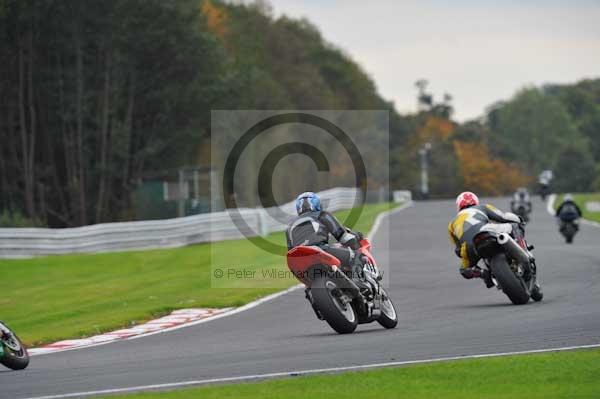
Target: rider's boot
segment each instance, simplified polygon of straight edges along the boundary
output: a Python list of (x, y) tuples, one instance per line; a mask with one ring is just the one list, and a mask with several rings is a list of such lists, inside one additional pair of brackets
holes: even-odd
[(483, 280), (487, 288), (490, 288), (495, 286), (490, 273), (487, 269), (483, 269), (476, 265), (469, 267), (465, 268), (461, 268), (459, 271), (460, 273), (465, 279), (480, 278)]
[(318, 309), (315, 305), (313, 300), (312, 298), (312, 294), (309, 288), (306, 288), (305, 291), (305, 297), (309, 302), (310, 303), (313, 310), (318, 318), (318, 319), (322, 320), (324, 319), (322, 315)]
[(365, 281), (364, 274), (364, 264), (362, 259), (360, 256), (356, 256), (353, 260), (352, 269), (352, 280), (358, 287), (362, 295), (368, 298), (372, 295), (372, 291), (370, 284)]
[(488, 289), (494, 287), (495, 285), (492, 279), (491, 273), (486, 269), (482, 269), (481, 272), (481, 277), (483, 280), (485, 284)]

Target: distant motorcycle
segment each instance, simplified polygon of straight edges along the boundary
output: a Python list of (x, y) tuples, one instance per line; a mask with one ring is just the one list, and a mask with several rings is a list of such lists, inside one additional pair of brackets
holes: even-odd
[(476, 235), (473, 240), (476, 252), (484, 261), (485, 265), (491, 274), (493, 283), (506, 294), (514, 305), (526, 304), (530, 298), (536, 301), (540, 301), (544, 298), (541, 287), (537, 282), (537, 272), (535, 260), (529, 251), (533, 250), (533, 246), (528, 246), (524, 239), (519, 239), (519, 243), (509, 234), (491, 224), (490, 226)]
[(530, 220), (530, 216), (529, 216), (531, 211), (527, 204), (523, 203), (518, 203), (513, 205), (511, 210), (516, 214), (521, 217), (522, 220), (527, 224)]
[(577, 220), (571, 220), (567, 221), (562, 221), (559, 230), (564, 237), (566, 241), (566, 243), (571, 244), (573, 241), (574, 236), (575, 236), (578, 231), (579, 227), (578, 226)]
[(342, 271), (340, 260), (316, 246), (297, 246), (288, 251), (287, 256), (288, 267), (297, 279), (307, 286), (306, 297), (311, 304), (316, 315), (320, 320), (324, 320), (337, 332), (341, 334), (353, 333), (358, 324), (368, 323), (376, 321), (384, 327), (390, 329), (396, 327), (398, 320), (395, 308), (387, 293), (381, 285), (382, 276), (370, 251), (371, 245), (368, 239), (360, 237), (360, 248), (357, 252), (357, 256), (363, 256), (366, 261), (363, 278), (366, 284), (370, 285), (370, 290), (361, 290), (350, 277)]
[(543, 184), (541, 184), (540, 187), (540, 191), (539, 191), (541, 199), (544, 201), (545, 201), (547, 197), (550, 193), (550, 189), (549, 185)]
[(9, 368), (15, 370), (25, 369), (29, 363), (29, 356), (27, 350), (15, 333), (11, 330), (4, 323), (0, 321), (0, 363)]

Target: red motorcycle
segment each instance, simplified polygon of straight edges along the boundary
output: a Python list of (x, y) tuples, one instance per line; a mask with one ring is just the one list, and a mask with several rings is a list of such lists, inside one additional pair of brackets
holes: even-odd
[(360, 237), (360, 248), (357, 252), (357, 256), (362, 256), (364, 265), (361, 278), (366, 286), (360, 288), (350, 277), (351, 273), (342, 267), (340, 260), (316, 246), (299, 246), (287, 251), (287, 263), (290, 270), (306, 287), (306, 297), (311, 304), (316, 315), (320, 320), (324, 320), (337, 332), (341, 334), (351, 333), (356, 329), (357, 325), (377, 321), (384, 327), (389, 329), (395, 328), (398, 322), (396, 311), (391, 300), (381, 285), (382, 276), (370, 251), (372, 245), (368, 239)]

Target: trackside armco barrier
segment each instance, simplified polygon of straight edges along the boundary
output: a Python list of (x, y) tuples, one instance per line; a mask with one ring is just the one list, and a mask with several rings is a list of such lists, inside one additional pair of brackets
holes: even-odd
[[(270, 216), (272, 209), (238, 209), (238, 213), (227, 211), (195, 215), (180, 218), (150, 221), (138, 221), (100, 224), (73, 228), (56, 229), (40, 228), (0, 228), (0, 256), (5, 258), (74, 253), (89, 253), (179, 247), (191, 244), (243, 238), (250, 236), (261, 235), (284, 230), (288, 220), (284, 217), (277, 220)], [(358, 189), (354, 188), (333, 188), (319, 193), (327, 210), (334, 211), (348, 209), (360, 202)], [(283, 204), (279, 209), (289, 216), (294, 214), (294, 202)], [(246, 227), (240, 228), (240, 223), (234, 223), (235, 218), (244, 220)]]

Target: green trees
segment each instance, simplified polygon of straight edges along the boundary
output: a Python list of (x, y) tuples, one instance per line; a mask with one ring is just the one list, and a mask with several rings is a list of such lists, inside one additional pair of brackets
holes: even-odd
[(209, 137), (210, 109), (379, 109), (392, 107), (379, 97), (370, 78), (342, 52), (325, 42), (316, 28), (307, 21), (273, 17), (263, 3), (234, 5), (214, 0), (0, 0), (0, 116), (0, 210), (9, 215), (20, 215), (50, 226), (71, 226), (135, 218), (132, 202), (133, 190), (145, 176), (164, 176), (181, 166), (208, 162), (206, 156), (199, 156)]
[(416, 188), (418, 178), (416, 152), (424, 142), (434, 143), (430, 159), (430, 186), (432, 196), (449, 196), (463, 189), (471, 189), (483, 193), (496, 195), (509, 192), (519, 186), (534, 182), (537, 175), (544, 169), (553, 169), (556, 177), (554, 189), (562, 191), (581, 191), (598, 190), (600, 182), (600, 80), (586, 80), (573, 85), (522, 88), (511, 100), (493, 105), (482, 119), (459, 124), (449, 124), (452, 107), (447, 99), (437, 105), (426, 89), (427, 81), (421, 80), (416, 83), (421, 112), (412, 119), (415, 124), (403, 152), (396, 154), (393, 163), (404, 166), (402, 172), (392, 173), (393, 181), (407, 187)]
[(556, 191), (563, 192), (585, 192), (591, 190), (596, 176), (596, 166), (593, 158), (590, 152), (585, 147), (565, 146), (561, 151), (554, 165), (555, 177), (554, 187)]
[(520, 91), (509, 102), (498, 104), (490, 110), (487, 117), (494, 151), (503, 158), (515, 161), (524, 166), (529, 174), (535, 175), (544, 169), (553, 169), (556, 176), (556, 189), (564, 191), (586, 191), (591, 189), (596, 173), (595, 163), (600, 162), (600, 80), (594, 81), (583, 81), (575, 85), (559, 86), (548, 86), (540, 89), (530, 88)]
[(208, 116), (196, 110), (208, 107), (214, 97), (212, 83), (219, 74), (219, 47), (214, 38), (204, 32), (193, 2), (152, 0), (68, 1), (0, 0), (0, 17), (1, 35), (0, 89), (4, 97), (0, 114), (1, 185), (0, 208), (25, 212), (30, 219), (42, 219), (55, 226), (81, 225), (127, 217), (131, 190), (144, 171), (173, 166), (190, 158), (189, 144), (199, 135), (206, 134)]
[[(382, 109), (390, 111), (390, 178), (393, 188), (417, 189), (419, 176), (417, 149), (427, 140), (433, 141), (431, 190), (434, 196), (452, 196), (467, 181), (460, 171), (478, 169), (461, 167), (455, 143), (483, 142), (491, 163), (501, 159), (533, 176), (543, 168), (554, 168), (558, 184), (568, 190), (587, 190), (600, 181), (596, 172), (600, 159), (600, 80), (583, 81), (575, 85), (525, 89), (506, 103), (498, 104), (487, 115), (487, 121), (460, 125), (451, 121), (451, 98), (448, 94), (437, 104), (426, 90), (427, 81), (418, 82), (421, 110), (414, 115), (399, 115), (391, 104), (380, 97), (371, 78), (348, 55), (326, 41), (309, 21), (273, 16), (266, 3), (234, 3), (211, 0), (0, 0), (0, 210), (5, 224), (18, 219), (20, 224), (45, 224), (56, 227), (135, 219), (134, 190), (148, 175), (161, 179), (180, 167), (209, 163), (210, 109)], [(378, 133), (363, 131), (360, 144), (382, 141)], [(571, 167), (576, 161), (587, 169), (580, 179), (570, 178), (581, 169)]]
[(563, 85), (565, 86), (554, 85), (545, 87), (544, 90), (547, 94), (556, 98), (563, 104), (570, 116), (575, 126), (588, 140), (591, 152), (596, 161), (600, 161), (600, 79), (595, 80), (584, 80), (573, 85)]
[(505, 158), (516, 161), (525, 167), (530, 174), (534, 175), (544, 169), (552, 168), (557, 160), (560, 153), (566, 145), (573, 145), (578, 146), (583, 144), (583, 138), (576, 129), (562, 104), (557, 99), (544, 95), (539, 89), (524, 89), (508, 102), (498, 106), (489, 113), (488, 118), (489, 127), (492, 132), (492, 145), (498, 154)]

